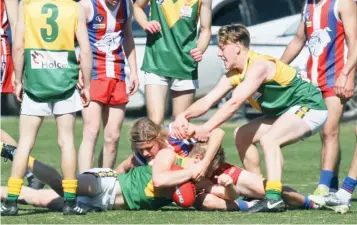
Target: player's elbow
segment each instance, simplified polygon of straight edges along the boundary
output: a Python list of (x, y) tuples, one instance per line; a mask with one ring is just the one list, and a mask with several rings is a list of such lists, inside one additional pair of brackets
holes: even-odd
[(219, 128), (216, 128), (211, 132), (213, 136), (224, 136), (225, 135), (225, 131), (223, 129)]
[(164, 187), (166, 182), (165, 181), (162, 176), (153, 176), (153, 179), (152, 180), (154, 188), (160, 188)]

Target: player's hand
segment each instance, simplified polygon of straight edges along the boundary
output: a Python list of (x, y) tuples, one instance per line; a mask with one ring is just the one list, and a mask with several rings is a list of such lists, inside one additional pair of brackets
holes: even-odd
[(150, 34), (154, 34), (160, 32), (161, 28), (161, 27), (160, 23), (154, 20), (152, 21), (146, 22), (148, 23), (144, 26), (144, 30), (150, 33)]
[(203, 126), (197, 126), (196, 128), (194, 137), (199, 141), (202, 142), (207, 142), (209, 138), (210, 133), (208, 129)]
[(137, 74), (132, 73), (131, 75), (130, 73), (129, 84), (127, 88), (127, 93), (129, 96), (134, 95), (137, 91), (139, 87), (139, 79)]
[(172, 122), (171, 129), (171, 133), (175, 138), (182, 139), (180, 140), (186, 139), (188, 130), (188, 120), (182, 115), (178, 115), (173, 123)]
[(17, 98), (18, 101), (21, 102), (22, 102), (23, 98), (23, 86), (22, 82), (16, 82), (15, 89), (15, 94)]
[(207, 169), (208, 166), (202, 161), (199, 162), (195, 164), (194, 165), (192, 169), (192, 176), (191, 178), (194, 183), (198, 182), (204, 178), (206, 173)]
[(80, 91), (81, 90), (84, 88), (84, 83), (83, 76), (81, 70), (79, 70), (79, 78), (77, 83), (77, 87)]
[(81, 99), (83, 104), (83, 107), (88, 107), (90, 103), (90, 90), (88, 88), (84, 88), (80, 90)]
[(191, 50), (190, 53), (191, 57), (196, 61), (194, 62), (200, 62), (202, 60), (203, 56), (203, 52), (197, 48), (195, 48)]
[(224, 174), (224, 173), (218, 176), (215, 176), (216, 180), (217, 178), (217, 183), (222, 186), (225, 187), (229, 187), (227, 186), (233, 185), (233, 180), (228, 174)]
[(348, 79), (345, 86), (344, 91), (344, 100), (347, 101), (351, 98), (353, 97), (355, 89), (355, 84), (354, 79)]

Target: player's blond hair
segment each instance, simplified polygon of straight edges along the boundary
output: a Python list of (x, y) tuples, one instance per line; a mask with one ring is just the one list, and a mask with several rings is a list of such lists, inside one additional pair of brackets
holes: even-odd
[(154, 122), (147, 118), (140, 118), (133, 124), (130, 130), (130, 139), (132, 143), (133, 150), (135, 150), (137, 144), (141, 144), (153, 141), (155, 141), (159, 143), (160, 147), (164, 148), (167, 147), (167, 141), (168, 135), (166, 130), (161, 126), (154, 123)]
[(235, 43), (239, 42), (240, 43), (247, 48), (249, 48), (250, 40), (250, 34), (246, 27), (244, 25), (240, 24), (231, 24), (233, 25), (228, 25), (222, 26), (219, 30), (218, 35), (219, 33), (219, 42), (223, 44), (231, 43)]
[[(193, 158), (198, 155), (201, 160), (205, 157), (208, 146), (208, 143), (194, 143), (192, 149), (189, 154), (188, 157)], [(213, 171), (217, 170), (225, 161), (225, 155), (224, 150), (221, 146), (220, 148), (217, 152), (210, 165)]]

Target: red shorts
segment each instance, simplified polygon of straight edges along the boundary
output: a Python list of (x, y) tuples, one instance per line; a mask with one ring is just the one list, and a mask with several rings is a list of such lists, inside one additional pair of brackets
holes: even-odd
[(222, 174), (226, 174), (230, 176), (232, 178), (234, 186), (236, 184), (243, 169), (235, 166), (228, 163), (224, 163), (212, 176), (210, 180), (214, 183), (217, 184), (217, 178), (216, 180), (215, 176), (218, 176)]
[(105, 104), (112, 105), (116, 105), (125, 104), (129, 101), (128, 97), (126, 93), (126, 85), (125, 81), (120, 81), (122, 80), (107, 78), (109, 79), (105, 79), (91, 80), (91, 87), (90, 89), (91, 101), (96, 101)]
[(334, 87), (327, 88), (325, 87), (326, 88), (321, 88), (321, 91), (324, 99), (328, 98), (329, 97), (336, 96), (335, 92)]
[(13, 62), (11, 56), (12, 55), (1, 55), (1, 85), (0, 90), (1, 88), (1, 93), (13, 93), (14, 91), (13, 86), (12, 88), (11, 78), (14, 71)]

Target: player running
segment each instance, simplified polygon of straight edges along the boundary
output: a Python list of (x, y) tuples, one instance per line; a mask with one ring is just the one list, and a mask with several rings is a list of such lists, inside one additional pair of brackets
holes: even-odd
[(232, 97), (204, 124), (196, 128), (195, 135), (200, 141), (206, 140), (210, 132), (233, 116), (233, 115), (248, 98), (253, 107), (261, 111), (265, 115), (241, 127), (236, 129), (236, 143), (242, 162), (247, 170), (260, 174), (260, 159), (256, 143), (260, 142), (264, 151), (267, 173), (266, 198), (250, 209), (249, 212), (280, 211), (285, 210), (285, 204), (281, 197), (282, 185), (281, 181), (283, 164), (283, 159), (280, 147), (290, 144), (307, 137), (319, 131), (327, 119), (327, 110), (320, 91), (311, 84), (301, 79), (298, 75), (297, 71), (271, 56), (260, 55), (249, 49), (250, 38), (248, 30), (242, 25), (237, 25), (222, 26), (219, 31), (219, 56), (224, 62), (225, 68), (229, 71), (221, 79), (214, 89), (204, 97), (193, 104), (186, 111), (179, 115), (173, 125), (173, 135), (179, 138), (186, 133), (188, 119), (199, 117), (205, 113), (230, 90), (234, 89)]
[[(116, 159), (121, 127), (124, 120), (126, 105), (129, 100), (128, 96), (135, 94), (139, 85), (136, 64), (136, 57), (134, 41), (132, 33), (132, 1), (128, 0), (81, 0), (80, 4), (85, 8), (89, 38), (93, 54), (93, 67), (91, 83), (91, 101), (89, 107), (83, 109), (82, 114), (84, 124), (83, 129), (83, 138), (80, 146), (78, 158), (79, 171), (83, 172), (89, 169), (93, 168), (94, 151), (97, 139), (100, 131), (101, 121), (103, 122), (104, 140), (103, 147), (98, 160), (99, 167), (109, 168), (113, 168)], [(127, 57), (128, 63), (130, 69), (129, 86), (127, 87), (125, 81), (125, 57)], [(83, 64), (88, 63), (82, 60)]]
[[(84, 11), (82, 7), (74, 1), (60, 0), (40, 0), (36, 1), (24, 0), (19, 5), (19, 10), (14, 47), (14, 59), (16, 82), (16, 95), (18, 100), (22, 102), (20, 120), (20, 137), (18, 147), (14, 158), (11, 175), (8, 181), (8, 192), (6, 201), (1, 207), (1, 216), (14, 216), (18, 214), (17, 201), (21, 191), (24, 175), (29, 160), (29, 156), (34, 145), (39, 128), (45, 116), (54, 115), (57, 123), (58, 131), (58, 143), (62, 153), (62, 165), (63, 179), (60, 185), (63, 189), (64, 195), (63, 215), (79, 214), (84, 215), (83, 211), (76, 204), (76, 189), (77, 185), (76, 172), (76, 154), (74, 142), (75, 113), (89, 104), (90, 98), (89, 94), (90, 76), (92, 65), (92, 58), (87, 33)], [(78, 65), (74, 49), (75, 37), (81, 48), (81, 57), (86, 63), (81, 66), (84, 79), (84, 87), (81, 92), (84, 102), (83, 106), (76, 87), (78, 80)]]

